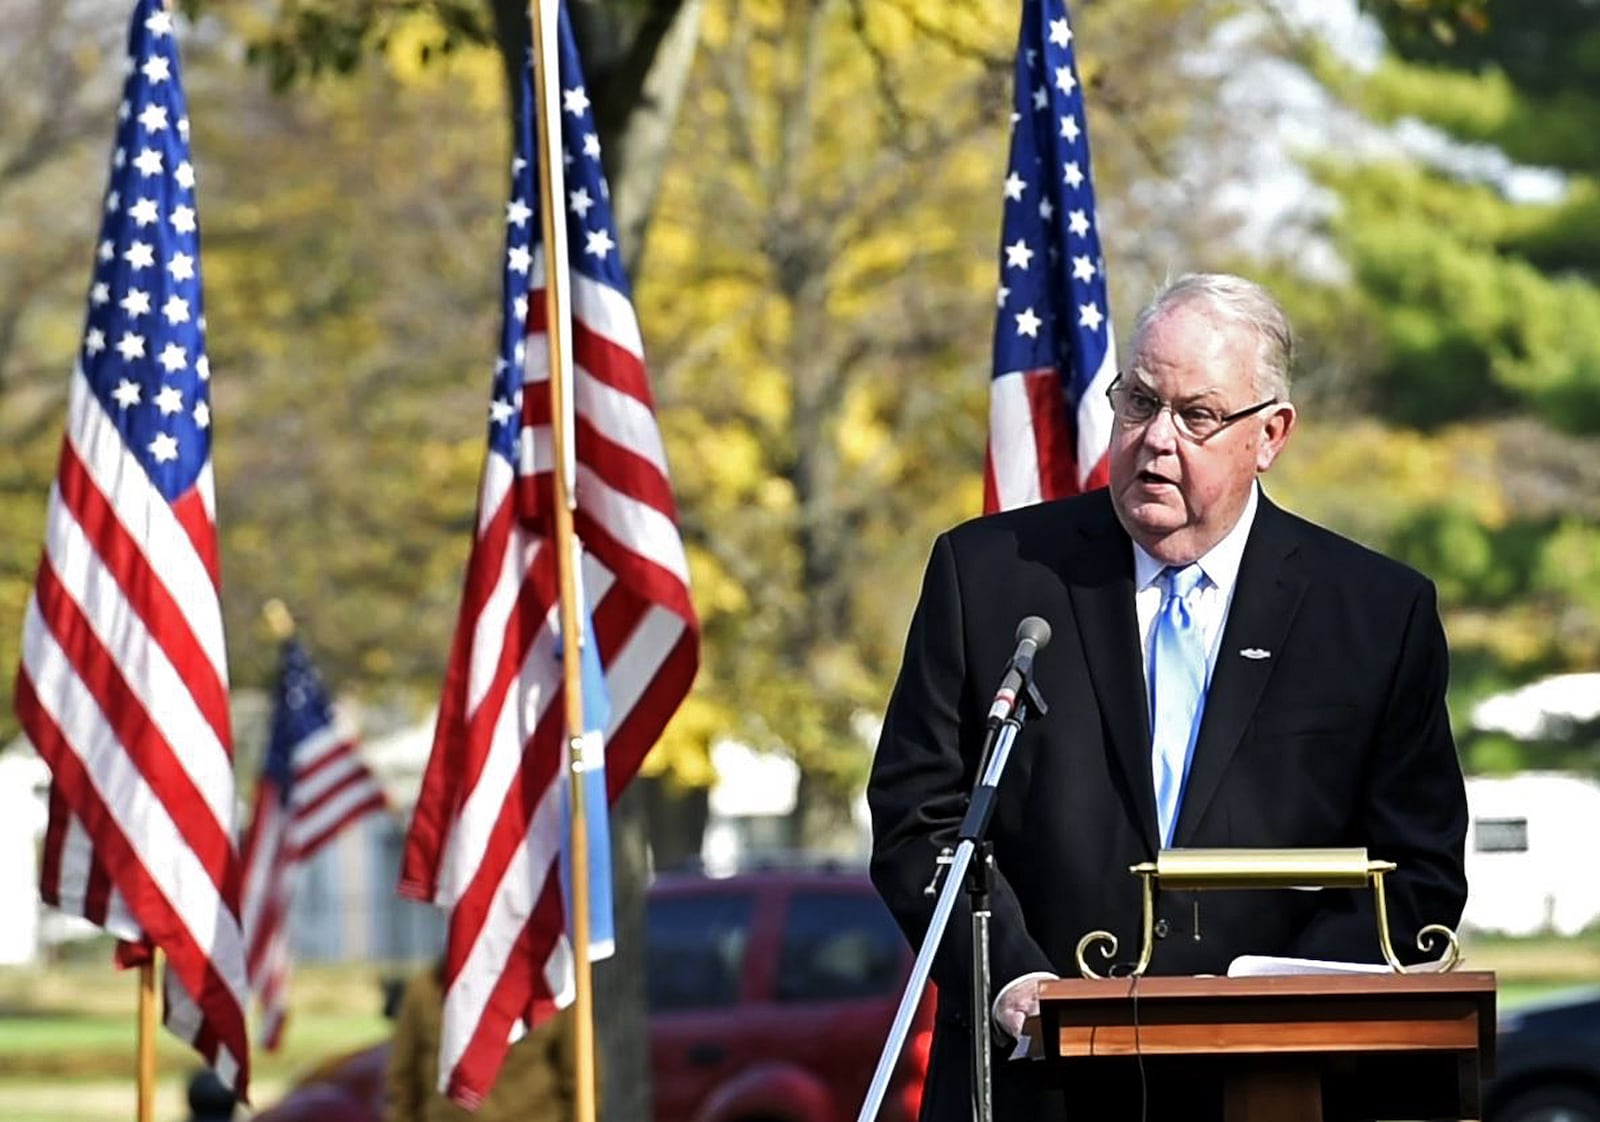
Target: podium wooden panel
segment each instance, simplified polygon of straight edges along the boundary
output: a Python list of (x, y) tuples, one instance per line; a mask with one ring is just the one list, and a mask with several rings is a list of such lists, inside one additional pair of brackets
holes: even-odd
[(1162, 1062), (1172, 1060), (1193, 1070), (1197, 1062), (1222, 1077), (1227, 1122), (1321, 1121), (1325, 1096), (1352, 1117), (1473, 1119), (1481, 1114), (1480, 1078), (1492, 1068), (1495, 1025), (1495, 980), (1492, 972), (1461, 971), (1445, 974), (1314, 974), (1248, 977), (1158, 977), (1061, 980), (1042, 984), (1040, 994), (1041, 1052), (1069, 1080), (1072, 1070), (1104, 1060), (1142, 1057), (1152, 1080), (1160, 1078)]

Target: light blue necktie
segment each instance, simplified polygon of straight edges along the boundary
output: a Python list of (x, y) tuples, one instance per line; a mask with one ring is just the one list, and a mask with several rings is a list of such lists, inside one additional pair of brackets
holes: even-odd
[(1169, 566), (1161, 575), (1165, 596), (1156, 623), (1152, 645), (1152, 760), (1161, 847), (1170, 847), (1205, 692), (1207, 657), (1203, 636), (1187, 601), (1207, 579), (1197, 563), (1178, 569)]

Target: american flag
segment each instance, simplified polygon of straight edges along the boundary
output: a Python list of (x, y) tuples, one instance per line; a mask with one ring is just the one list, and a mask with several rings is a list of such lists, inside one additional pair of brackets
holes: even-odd
[[(446, 998), (441, 1043), (441, 1090), (462, 1105), (475, 1105), (494, 1083), (514, 1023), (548, 1017), (570, 988), (571, 953), (565, 938), (558, 858), (563, 842), (562, 793), (567, 783), (554, 545), (541, 511), (529, 511), (527, 496), (539, 487), (519, 487), (519, 443), (525, 432), (535, 447), (529, 470), (536, 486), (551, 473), (549, 380), (544, 307), (545, 254), (540, 244), (528, 84), (524, 78), (507, 222), (502, 345), (494, 384), (475, 538), (431, 756), (409, 832), (399, 891), (452, 909), (445, 959)], [(688, 590), (687, 564), (643, 361), (640, 333), (618, 251), (597, 136), (565, 10), (559, 19), (561, 151), (566, 173), (565, 226), (571, 251), (577, 462), (575, 527), (584, 547), (581, 568), (611, 707), (605, 736), (607, 785), (612, 801), (631, 778), (692, 683), (697, 668), (699, 628)]]
[(167, 955), (165, 1024), (196, 1047), (242, 1098), (247, 1088), (246, 976), (238, 909), (238, 864), (234, 845), (235, 803), (225, 648), (219, 601), (209, 391), (189, 123), (171, 17), (158, 0), (138, 0), (131, 22), (125, 83), (81, 347), (73, 373), (58, 475), (49, 500), (43, 555), (27, 613), (14, 704), (23, 729), (52, 770), (51, 802), (41, 879), (44, 901), (100, 925), (142, 954), (156, 947)]
[(353, 822), (387, 807), (382, 788), (356, 751), (355, 738), (338, 728), (324, 685), (303, 647), (291, 637), (283, 643), (267, 749), (242, 850), (242, 913), (248, 977), (260, 1009), (259, 1043), (269, 1051), (278, 1048), (284, 1023), (290, 962), (288, 916), (299, 868)]
[(1011, 150), (1006, 174), (985, 487), (985, 511), (1003, 510), (1093, 489), (1107, 482), (1105, 455), (1113, 423), (1105, 391), (1115, 375), (1115, 354), (1104, 265), (1094, 205), (1087, 125), (1074, 54), (1074, 36), (1063, 0), (1024, 0), (1015, 68)]

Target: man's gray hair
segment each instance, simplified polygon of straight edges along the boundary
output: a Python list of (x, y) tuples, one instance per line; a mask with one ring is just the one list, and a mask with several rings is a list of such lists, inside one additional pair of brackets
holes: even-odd
[(1293, 336), (1286, 314), (1275, 298), (1262, 285), (1232, 274), (1192, 273), (1182, 275), (1163, 284), (1138, 315), (1134, 324), (1131, 343), (1133, 353), (1137, 353), (1146, 330), (1163, 312), (1189, 303), (1202, 302), (1228, 322), (1254, 330), (1259, 342), (1253, 390), (1259, 395), (1287, 402), (1290, 398), (1290, 370), (1293, 354)]

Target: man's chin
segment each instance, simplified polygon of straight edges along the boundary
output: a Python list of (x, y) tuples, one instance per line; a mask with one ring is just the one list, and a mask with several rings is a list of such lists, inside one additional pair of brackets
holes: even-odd
[(1187, 525), (1187, 517), (1180, 505), (1157, 498), (1125, 496), (1118, 508), (1124, 526), (1135, 540), (1158, 539), (1183, 530)]

